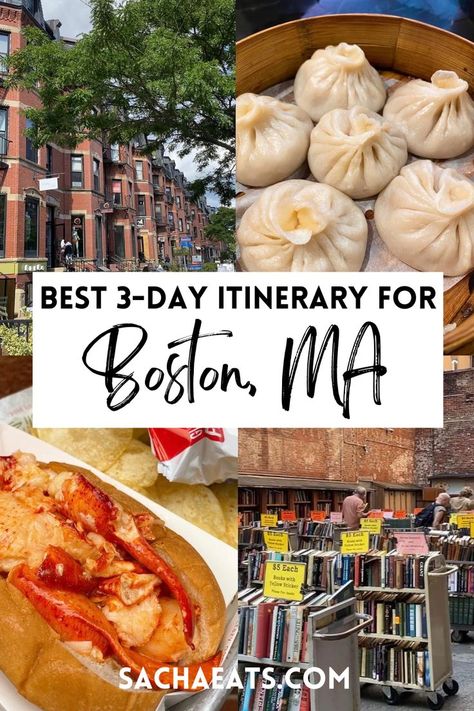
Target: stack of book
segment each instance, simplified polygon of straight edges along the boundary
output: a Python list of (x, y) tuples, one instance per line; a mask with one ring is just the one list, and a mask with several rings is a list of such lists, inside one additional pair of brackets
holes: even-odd
[(279, 672), (278, 671), (273, 674), (274, 684), (272, 682), (272, 688), (268, 688), (268, 683), (261, 674), (257, 675), (255, 687), (252, 689), (253, 674), (246, 674), (243, 682), (244, 688), (242, 693), (239, 707), (239, 711), (279, 711), (284, 709), (287, 711), (310, 711), (310, 693), (308, 687), (302, 686), (295, 688), (290, 688), (286, 683), (283, 671)]
[(474, 626), (474, 597), (468, 597), (450, 596), (449, 601), (450, 621), (452, 624), (464, 627)]
[(306, 570), (305, 587), (310, 588), (321, 588), (325, 590), (328, 588), (331, 573), (330, 569), (332, 561), (336, 554), (332, 551), (324, 551), (299, 549), (300, 550), (285, 554), (268, 551), (251, 551), (248, 555), (248, 573), (246, 583), (248, 587), (262, 582), (264, 578), (265, 568), (265, 563), (270, 560), (281, 561), (292, 561), (305, 563), (307, 567)]
[(357, 605), (359, 612), (367, 614), (373, 617), (373, 622), (364, 632), (369, 633), (374, 633), (378, 635), (395, 635), (404, 637), (427, 638), (428, 634), (427, 630), (426, 607), (423, 595), (415, 595), (405, 594), (401, 596), (388, 593), (376, 594), (368, 593), (359, 593)]
[(330, 596), (325, 594), (318, 594), (313, 592), (306, 595), (302, 601), (289, 604), (281, 602), (261, 596), (256, 598), (251, 595), (239, 599), (239, 654), (273, 661), (277, 663), (306, 663), (308, 659), (307, 641), (308, 617), (316, 610), (325, 607)]
[(338, 554), (336, 561), (335, 580), (337, 584), (342, 584), (352, 579), (356, 587), (372, 587), (402, 589), (419, 589), (424, 588), (424, 570), (427, 556), (400, 556), (394, 551), (387, 553), (380, 551), (370, 551), (366, 554)]
[(451, 593), (455, 593), (474, 594), (474, 565), (463, 565), (461, 564), (456, 571), (451, 574), (448, 579), (448, 591)]
[(253, 526), (243, 526), (239, 528), (239, 544), (254, 545), (259, 545), (263, 543), (263, 531), (261, 528)]
[(418, 648), (426, 644), (419, 645), (415, 649), (416, 643), (408, 643), (412, 647), (406, 647), (402, 643), (389, 645), (381, 643), (377, 640), (360, 640), (360, 676), (365, 680), (393, 682), (405, 685), (411, 685), (423, 688), (430, 686), (430, 675), (429, 654), (427, 649)]
[(446, 536), (432, 535), (428, 538), (430, 550), (441, 553), (447, 561), (474, 561), (474, 539), (467, 535), (460, 536), (455, 534), (451, 534)]
[(297, 531), (299, 536), (316, 536), (328, 538), (332, 538), (334, 533), (334, 524), (330, 522), (319, 522), (310, 520), (300, 519), (298, 522)]

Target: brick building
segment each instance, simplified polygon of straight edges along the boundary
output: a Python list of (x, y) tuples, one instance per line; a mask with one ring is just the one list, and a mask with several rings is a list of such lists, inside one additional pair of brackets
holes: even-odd
[(289, 477), (309, 477), (344, 482), (370, 481), (382, 483), (413, 484), (413, 474), (415, 450), (415, 430), (405, 429), (315, 429), (304, 428), (300, 429), (239, 429), (239, 471), (245, 474), (255, 473)]
[[(138, 269), (140, 262), (169, 263), (185, 259), (189, 268), (199, 269), (202, 262), (217, 259), (221, 247), (205, 241), (204, 229), (212, 212), (204, 199), (193, 201), (185, 176), (178, 170), (172, 160), (161, 152), (149, 157), (143, 153), (144, 142), (138, 140), (127, 146), (105, 146), (99, 141), (85, 141), (70, 151), (53, 144), (37, 149), (25, 135), (28, 123), (23, 109), (39, 106), (37, 94), (20, 90), (5, 90), (1, 80), (1, 61), (24, 44), (23, 28), (33, 25), (39, 27), (54, 41), (74, 42), (60, 37), (60, 20), (45, 21), (40, 0), (10, 0), (0, 3), (0, 297), (6, 297), (10, 317), (25, 303), (31, 303), (32, 272), (63, 268), (60, 245), (63, 239), (73, 240), (76, 270)], [(41, 190), (39, 181), (49, 176), (58, 178), (57, 189)]]
[(417, 430), (417, 442), (415, 464), (415, 481), (422, 485), (442, 486), (450, 492), (457, 492), (464, 485), (474, 486), (474, 367), (459, 370), (445, 371), (444, 376), (444, 429), (424, 430)]

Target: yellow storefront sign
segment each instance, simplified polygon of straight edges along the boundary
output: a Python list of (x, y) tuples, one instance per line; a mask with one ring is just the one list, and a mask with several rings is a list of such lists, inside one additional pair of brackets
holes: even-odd
[(260, 518), (261, 526), (264, 527), (273, 527), (277, 526), (278, 522), (278, 516), (275, 514), (261, 514)]
[(296, 601), (301, 601), (303, 598), (302, 588), (304, 584), (306, 576), (306, 564), (301, 563), (278, 561), (269, 561), (265, 564), (264, 587), (264, 596), (285, 600)]
[(360, 530), (359, 531), (347, 532), (342, 532), (341, 535), (342, 542), (341, 551), (343, 553), (366, 553), (369, 549), (369, 531)]
[(267, 550), (284, 553), (288, 552), (289, 548), (288, 533), (286, 532), (268, 531), (264, 531), (264, 542)]
[(380, 534), (382, 529), (382, 519), (374, 518), (367, 518), (360, 521), (361, 530), (366, 531), (373, 534)]

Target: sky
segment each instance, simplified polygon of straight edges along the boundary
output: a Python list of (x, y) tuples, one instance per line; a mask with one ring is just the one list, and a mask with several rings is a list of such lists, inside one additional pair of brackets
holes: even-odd
[[(74, 38), (82, 33), (87, 32), (90, 28), (90, 11), (86, 0), (42, 0), (43, 12), (46, 20), (53, 19), (58, 19), (62, 22), (61, 35)], [(178, 167), (185, 175), (189, 180), (193, 180), (199, 176), (194, 163), (192, 154), (181, 158), (169, 150), (168, 153), (175, 161)], [(211, 193), (207, 195), (208, 203), (213, 206), (219, 206), (219, 198)]]

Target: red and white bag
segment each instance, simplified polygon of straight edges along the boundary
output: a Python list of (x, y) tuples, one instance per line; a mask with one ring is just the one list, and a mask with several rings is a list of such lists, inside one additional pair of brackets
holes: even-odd
[(236, 429), (208, 428), (151, 428), (149, 431), (153, 452), (158, 461), (158, 471), (164, 475), (169, 481), (191, 484), (203, 484), (208, 485), (230, 479), (237, 479), (238, 434)]

